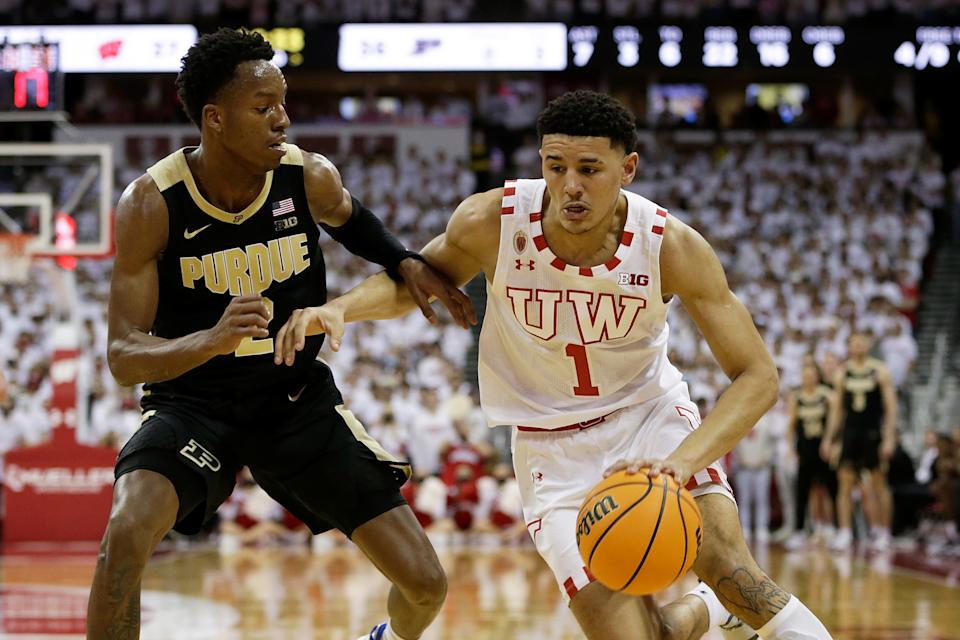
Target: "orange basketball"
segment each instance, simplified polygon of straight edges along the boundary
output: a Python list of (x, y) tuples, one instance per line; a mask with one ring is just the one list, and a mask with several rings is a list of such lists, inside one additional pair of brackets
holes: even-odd
[(663, 589), (685, 574), (695, 561), (700, 547), (702, 523), (699, 509), (689, 492), (668, 475), (662, 474), (652, 480), (644, 471), (629, 475), (622, 471), (603, 479), (590, 491), (578, 514), (577, 541), (581, 557), (593, 576), (610, 589), (636, 595), (653, 594)]

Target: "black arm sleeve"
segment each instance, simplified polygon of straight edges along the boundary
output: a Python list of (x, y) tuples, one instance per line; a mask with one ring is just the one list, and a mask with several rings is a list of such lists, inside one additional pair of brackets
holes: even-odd
[(408, 250), (384, 225), (380, 219), (355, 198), (352, 198), (353, 211), (346, 223), (338, 227), (334, 227), (321, 223), (321, 227), (333, 238), (354, 254), (384, 267), (391, 278), (397, 281), (401, 279), (397, 270), (401, 261), (409, 257), (422, 260), (419, 254)]

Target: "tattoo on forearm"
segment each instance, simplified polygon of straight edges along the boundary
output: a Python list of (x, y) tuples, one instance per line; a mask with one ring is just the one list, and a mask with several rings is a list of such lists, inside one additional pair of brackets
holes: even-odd
[[(737, 567), (731, 575), (720, 579), (717, 583), (717, 593), (728, 608), (732, 606), (757, 615), (769, 614), (774, 615), (782, 609), (790, 599), (790, 595), (773, 582), (769, 577), (762, 573), (756, 576), (744, 567)], [(730, 611), (737, 615), (738, 611)]]

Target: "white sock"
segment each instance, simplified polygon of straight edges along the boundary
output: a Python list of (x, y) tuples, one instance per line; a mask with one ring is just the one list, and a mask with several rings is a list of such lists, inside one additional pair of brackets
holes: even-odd
[(701, 582), (684, 595), (693, 595), (701, 599), (706, 605), (709, 616), (709, 630), (720, 629), (724, 640), (756, 640), (757, 636), (755, 631), (726, 609), (715, 594), (705, 583)]
[(704, 583), (700, 582), (699, 584), (684, 595), (693, 595), (698, 597), (705, 603), (709, 616), (709, 628), (713, 629), (724, 623), (730, 615), (720, 602), (715, 593)]
[(764, 640), (832, 640), (831, 635), (817, 617), (796, 597), (792, 596), (786, 606), (756, 633)]

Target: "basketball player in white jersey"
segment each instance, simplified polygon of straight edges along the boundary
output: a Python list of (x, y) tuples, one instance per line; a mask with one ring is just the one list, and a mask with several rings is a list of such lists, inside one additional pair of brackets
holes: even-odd
[[(444, 234), (431, 241), (422, 253), (428, 262), (460, 286), (481, 272), (486, 275), (488, 300), (480, 342), (480, 401), (490, 425), (514, 425), (514, 462), (530, 536), (555, 575), (585, 635), (592, 640), (700, 637), (713, 623), (736, 627), (726, 637), (802, 640), (829, 639), (829, 633), (808, 608), (777, 585), (753, 560), (740, 530), (736, 505), (718, 459), (730, 450), (777, 400), (777, 371), (747, 311), (730, 290), (721, 265), (705, 239), (652, 202), (622, 189), (633, 180), (638, 162), (633, 115), (611, 97), (589, 91), (575, 91), (550, 102), (538, 121), (544, 179), (508, 181), (504, 187), (469, 197), (455, 210)], [(590, 488), (612, 469), (636, 470), (648, 466), (652, 475), (667, 473), (689, 488), (703, 515), (704, 537), (694, 570), (738, 621), (730, 625), (726, 611), (690, 594), (658, 611), (649, 597), (635, 598), (602, 587), (585, 569), (575, 541), (577, 511)], [(379, 274), (326, 306), (297, 310), (277, 336), (275, 362), (290, 364), (307, 336), (326, 331), (336, 349), (347, 321), (395, 317), (415, 308), (407, 293)], [(732, 382), (703, 423), (678, 370), (667, 360), (667, 304), (678, 295)]]

